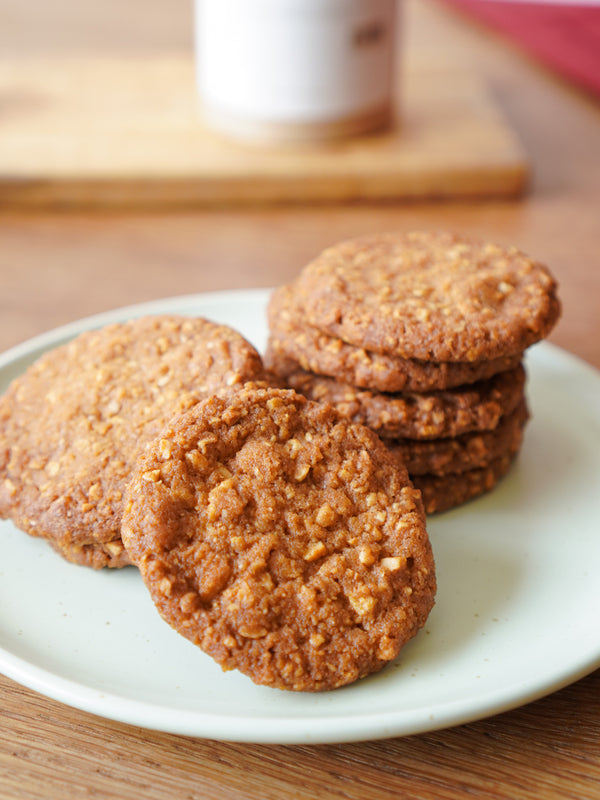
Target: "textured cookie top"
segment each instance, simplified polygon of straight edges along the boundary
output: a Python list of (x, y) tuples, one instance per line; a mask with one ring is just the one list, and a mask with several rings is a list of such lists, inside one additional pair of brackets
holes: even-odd
[(355, 386), (384, 392), (426, 392), (469, 384), (517, 367), (522, 357), (522, 353), (496, 358), (477, 361), (431, 361), (406, 358), (380, 353), (347, 343), (338, 338), (324, 333), (306, 323), (304, 308), (295, 302), (298, 298), (291, 286), (285, 285), (273, 291), (268, 306), (269, 336), (264, 361), (271, 371), (283, 379), (300, 368), (322, 375), (330, 376)]
[(262, 362), (256, 350), (232, 329), (202, 319), (164, 316), (148, 317), (83, 333), (71, 342), (45, 354), (11, 385), (0, 401), (0, 516), (12, 517), (23, 530), (48, 538), (69, 559), (94, 566), (121, 565), (125, 559), (120, 538), (121, 499), (133, 465), (141, 450), (174, 414), (181, 413), (212, 392), (262, 376)]
[(298, 304), (304, 307), (307, 321), (321, 330), (356, 346), (406, 358), (441, 361), (477, 361), (519, 353), (548, 334), (557, 320), (560, 312), (556, 283), (546, 268), (516, 249), (465, 239), (453, 234), (416, 232), (366, 237), (341, 243), (326, 250), (302, 271), (294, 286)]
[(340, 419), (331, 406), (313, 403), (290, 390), (244, 389), (228, 398), (211, 397), (171, 424), (140, 459), (128, 496), (121, 535), (133, 562), (138, 566), (160, 613), (169, 623), (227, 669), (237, 668), (257, 683), (285, 689), (315, 691), (342, 686), (383, 667), (423, 625), (434, 602), (435, 582), (434, 566), (419, 493), (413, 489), (406, 474), (372, 431)]

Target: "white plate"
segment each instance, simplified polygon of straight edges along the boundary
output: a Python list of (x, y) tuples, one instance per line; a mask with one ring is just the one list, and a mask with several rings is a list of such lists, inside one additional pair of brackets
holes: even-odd
[[(437, 604), (425, 628), (383, 672), (343, 689), (320, 694), (300, 694), (258, 687), (238, 672), (223, 673), (212, 660), (161, 621), (135, 569), (93, 571), (66, 563), (43, 542), (16, 530), (10, 522), (0, 522), (2, 545), (0, 572), (0, 669), (11, 678), (47, 696), (104, 717), (159, 730), (224, 740), (272, 743), (324, 743), (407, 735), (462, 723), (516, 707), (573, 682), (600, 665), (600, 582), (596, 573), (600, 557), (600, 374), (552, 345), (539, 344), (527, 356), (529, 375), (528, 392), (533, 414), (518, 464), (493, 493), (428, 521), (440, 580)], [(267, 291), (253, 290), (169, 299), (96, 316), (33, 339), (0, 357), (0, 391), (36, 357), (84, 329), (143, 314), (167, 312), (197, 314), (234, 326), (262, 349), (265, 337), (264, 308)]]

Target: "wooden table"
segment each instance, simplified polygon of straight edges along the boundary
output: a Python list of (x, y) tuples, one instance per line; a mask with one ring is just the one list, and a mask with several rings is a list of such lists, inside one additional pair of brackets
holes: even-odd
[[(5, 207), (0, 215), (0, 350), (57, 325), (91, 313), (149, 299), (215, 289), (273, 286), (290, 278), (322, 247), (350, 235), (391, 229), (452, 228), (518, 246), (548, 263), (560, 281), (565, 313), (551, 340), (600, 368), (600, 109), (597, 103), (553, 77), (502, 42), (434, 3), (418, 0), (407, 8), (408, 35), (424, 48), (451, 41), (489, 81), (495, 95), (525, 145), (533, 166), (532, 188), (524, 199), (480, 202), (257, 207), (92, 213), (18, 212)], [(0, 798), (188, 798), (437, 798), (600, 798), (600, 670), (567, 688), (515, 711), (445, 731), (375, 742), (315, 746), (235, 745), (159, 733), (107, 721), (53, 702), (4, 678), (0, 678)], [(71, 51), (157, 52), (191, 47), (188, 10), (175, 3), (129, 1), (125, 20), (117, 0), (94, 5), (69, 1), (0, 0), (0, 49), (17, 57)]]

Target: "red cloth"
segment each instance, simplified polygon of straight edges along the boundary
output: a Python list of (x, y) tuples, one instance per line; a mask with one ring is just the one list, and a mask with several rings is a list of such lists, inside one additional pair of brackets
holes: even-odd
[(494, 0), (443, 0), (449, 4), (481, 22), (498, 30), (555, 72), (595, 95), (600, 97), (600, 5), (533, 2), (509, 2)]

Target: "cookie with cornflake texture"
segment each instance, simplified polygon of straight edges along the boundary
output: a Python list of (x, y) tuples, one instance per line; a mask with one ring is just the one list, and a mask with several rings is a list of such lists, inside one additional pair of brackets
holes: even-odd
[(160, 614), (169, 624), (216, 660), (225, 669), (238, 669), (258, 684), (296, 691), (320, 691), (342, 686), (383, 668), (423, 626), (435, 601), (435, 569), (419, 492), (413, 488), (405, 471), (372, 431), (343, 419), (330, 405), (311, 402), (292, 390), (245, 388), (228, 397), (212, 397), (171, 423), (140, 459), (127, 498), (121, 535), (132, 560), (138, 567)]
[(455, 388), (424, 393), (385, 393), (358, 388), (331, 378), (300, 370), (287, 374), (286, 381), (288, 385), (312, 400), (331, 403), (344, 417), (367, 426), (386, 438), (433, 439), (458, 436), (475, 431), (487, 431), (495, 429), (501, 417), (513, 411), (524, 397), (525, 374), (524, 367), (520, 365), (515, 369), (500, 373), (489, 379)]
[(307, 324), (357, 347), (402, 358), (441, 362), (474, 362), (516, 355), (549, 334), (560, 314), (556, 283), (546, 267), (513, 247), (507, 248), (445, 232), (414, 232), (405, 234), (381, 234), (343, 242), (325, 250), (303, 270), (293, 284), (295, 304), (303, 308)]
[(529, 416), (526, 403), (524, 399), (516, 409), (502, 418), (494, 430), (468, 433), (453, 437), (425, 440), (404, 439), (400, 440), (385, 440), (389, 448), (406, 467), (411, 477), (426, 474), (444, 475), (450, 473), (456, 473), (486, 466), (492, 461), (506, 454), (514, 455), (522, 445), (524, 428)]
[(334, 378), (357, 387), (383, 392), (426, 392), (460, 386), (488, 378), (500, 372), (516, 368), (522, 359), (522, 353), (477, 361), (431, 361), (401, 357), (356, 346), (321, 331), (306, 322), (303, 304), (297, 304), (293, 286), (285, 285), (272, 292), (267, 309), (269, 330), (265, 364), (277, 375), (283, 378), (301, 369)]
[(262, 360), (255, 348), (232, 329), (203, 319), (172, 316), (146, 317), (82, 333), (72, 341), (47, 353), (12, 383), (0, 401), (0, 516), (12, 518), (16, 526), (31, 534), (45, 538), (68, 560), (93, 567), (119, 567), (130, 563), (120, 537), (123, 496), (135, 459), (168, 421), (215, 391), (235, 389), (247, 381), (263, 378)]
[(515, 460), (515, 455), (506, 454), (492, 461), (484, 467), (473, 469), (458, 473), (450, 473), (443, 475), (420, 475), (413, 478), (414, 485), (421, 493), (427, 515), (450, 510), (493, 490), (501, 479), (508, 473)]

